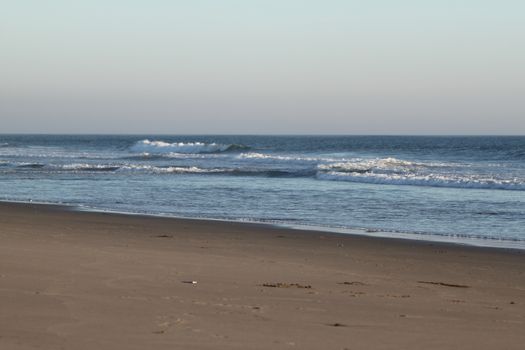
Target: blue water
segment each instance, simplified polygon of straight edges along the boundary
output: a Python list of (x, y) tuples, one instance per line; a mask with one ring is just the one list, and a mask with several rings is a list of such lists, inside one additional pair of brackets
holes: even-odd
[(525, 137), (482, 137), (312, 136), (164, 136), (160, 135), (98, 136), (0, 135), (0, 200), (64, 203), (92, 209), (216, 219), (252, 221), (350, 231), (358, 229), (365, 234), (450, 241), (471, 244), (525, 248)]

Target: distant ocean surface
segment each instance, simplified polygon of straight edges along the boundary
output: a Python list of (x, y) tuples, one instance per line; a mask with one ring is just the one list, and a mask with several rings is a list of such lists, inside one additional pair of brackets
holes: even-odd
[(401, 237), (481, 245), (511, 247), (525, 249), (525, 137), (426, 137), (370, 136), (176, 136), (150, 135), (115, 136), (0, 135), (0, 200), (72, 204), (87, 209), (175, 216), (259, 222), (384, 236)]

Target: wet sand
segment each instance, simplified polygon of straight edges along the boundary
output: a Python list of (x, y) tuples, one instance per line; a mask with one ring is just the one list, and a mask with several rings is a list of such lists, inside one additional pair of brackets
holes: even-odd
[(283, 229), (260, 225), (81, 212), (55, 206), (0, 203), (0, 349), (372, 349), (522, 349), (525, 342), (525, 251), (517, 251)]

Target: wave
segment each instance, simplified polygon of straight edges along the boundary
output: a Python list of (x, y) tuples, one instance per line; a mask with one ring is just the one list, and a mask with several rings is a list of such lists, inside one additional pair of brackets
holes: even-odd
[(312, 177), (316, 174), (315, 170), (298, 170), (276, 169), (245, 169), (239, 168), (237, 169), (232, 169), (229, 173), (236, 176), (247, 176), (272, 177), (283, 177), (287, 178), (306, 177)]
[[(220, 175), (241, 176), (278, 177), (314, 177), (316, 173), (316, 169), (299, 170), (277, 169), (252, 168), (234, 167), (209, 167), (211, 168), (192, 166), (158, 166), (143, 164), (94, 164), (84, 163), (62, 164), (55, 164), (19, 163), (14, 166), (20, 169), (30, 169), (35, 171), (58, 172), (110, 172), (117, 173), (119, 172), (161, 174), (185, 174)], [(6, 163), (5, 166), (10, 166), (10, 163)], [(5, 165), (0, 162), (0, 166)]]
[[(38, 169), (42, 169), (46, 171), (71, 172), (75, 172), (79, 171), (86, 172), (138, 172), (161, 173), (210, 173), (225, 172), (221, 169), (208, 169), (191, 166), (187, 167), (181, 166), (182, 167), (169, 166), (159, 167), (147, 165), (141, 165), (127, 164), (123, 165), (105, 164), (90, 164), (86, 163), (64, 164), (34, 164), (30, 163), (26, 164), (25, 163), (16, 165), (17, 168)], [(8, 162), (6, 165), (10, 165)]]
[(46, 171), (69, 172), (75, 172), (79, 171), (86, 172), (136, 172), (161, 174), (165, 173), (184, 174), (201, 174), (224, 173), (233, 173), (236, 169), (205, 168), (201, 168), (193, 166), (158, 166), (134, 164), (98, 164), (76, 163), (74, 164), (50, 164), (46, 165), (42, 164), (22, 164), (15, 166), (18, 168), (42, 169)]
[(322, 180), (391, 185), (404, 185), (438, 187), (480, 189), (525, 190), (525, 179), (511, 178), (504, 179), (486, 175), (466, 173), (464, 168), (470, 168), (469, 164), (429, 162), (419, 162), (409, 161), (393, 158), (378, 158), (374, 159), (356, 159), (352, 161), (321, 164), (317, 166), (318, 171), (316, 175), (317, 179)]
[(139, 171), (155, 173), (190, 174), (200, 174), (242, 176), (278, 177), (296, 177), (307, 176), (311, 177), (315, 175), (315, 171), (294, 171), (275, 169), (259, 169), (237, 168), (202, 168), (194, 166), (164, 166), (164, 167), (145, 165), (133, 165), (129, 166), (121, 167), (120, 171), (126, 170), (133, 171)]
[(318, 169), (322, 171), (332, 171), (353, 173), (355, 172), (359, 173), (374, 172), (386, 172), (401, 173), (418, 171), (423, 169), (438, 168), (444, 168), (457, 166), (459, 164), (431, 162), (427, 163), (410, 161), (403, 160), (389, 157), (390, 158), (362, 159), (355, 159), (351, 161), (331, 163), (327, 164), (319, 164)]
[(17, 168), (22, 168), (39, 169), (45, 167), (45, 164), (37, 163), (22, 163), (18, 165), (17, 164)]
[(137, 153), (161, 155), (180, 154), (190, 154), (213, 153), (231, 152), (249, 149), (249, 147), (241, 144), (229, 144), (207, 143), (196, 142), (184, 143), (168, 143), (161, 141), (151, 141), (146, 139), (136, 142), (130, 149), (132, 152)]
[(25, 169), (39, 169), (45, 167), (45, 164), (37, 163), (17, 162), (13, 163), (13, 162), (4, 161), (0, 161), (0, 167), (14, 168)]
[[(214, 162), (208, 167), (200, 165), (167, 165), (135, 164), (131, 162), (113, 163), (109, 162), (105, 164), (89, 163), (55, 164), (29, 163), (11, 163), (4, 161), (0, 161), (0, 167), (11, 171), (12, 167), (21, 171), (49, 172), (105, 172), (118, 173), (127, 172), (131, 173), (168, 174), (226, 175), (243, 177), (310, 178), (325, 181), (340, 181), (386, 185), (403, 185), (458, 188), (511, 190), (525, 191), (525, 177), (499, 176), (491, 174), (472, 173), (470, 167), (466, 173), (463, 164), (447, 163), (429, 163), (407, 161), (393, 158), (383, 158), (381, 159), (354, 159), (350, 161), (316, 164), (289, 165), (255, 166), (255, 164), (241, 164), (237, 162), (230, 165)], [(267, 156), (257, 153), (246, 153), (254, 157)]]
[(92, 164), (68, 164), (64, 165), (50, 165), (49, 168), (56, 168), (60, 170), (82, 171), (86, 171), (105, 172), (105, 171), (109, 172), (118, 170), (121, 166), (116, 165)]
[(125, 165), (127, 166), (122, 166), (116, 171), (144, 172), (162, 174), (198, 174), (242, 176), (278, 177), (296, 177), (307, 176), (311, 177), (315, 175), (315, 171), (293, 171), (274, 169), (258, 169), (236, 168), (204, 168), (193, 166), (162, 166), (140, 165)]
[(458, 188), (481, 189), (489, 189), (510, 190), (525, 191), (525, 182), (515, 179), (511, 180), (507, 180), (491, 178), (485, 178), (465, 175), (461, 176), (455, 175), (445, 175), (431, 174), (427, 175), (409, 174), (400, 175), (398, 174), (378, 174), (354, 172), (350, 173), (332, 171), (330, 172), (318, 172), (316, 176), (319, 180), (344, 181), (360, 183), (380, 184), (391, 185), (405, 185), (420, 186), (439, 187)]
[(199, 154), (191, 153), (173, 153), (159, 154), (142, 153), (134, 155), (117, 158), (123, 161), (153, 161), (157, 160), (178, 159), (184, 160), (193, 159), (212, 159), (226, 157), (226, 153), (197, 153)]
[(193, 166), (164, 166), (164, 167), (145, 165), (125, 165), (118, 170), (123, 171), (136, 171), (140, 172), (161, 173), (187, 174), (202, 174), (221, 173), (225, 171), (223, 169), (215, 168), (201, 168)]
[(267, 154), (261, 153), (251, 152), (249, 153), (242, 153), (237, 157), (240, 159), (259, 159), (270, 160), (293, 161), (306, 161), (310, 162), (315, 161), (329, 161), (334, 159), (325, 159), (318, 157), (298, 157)]

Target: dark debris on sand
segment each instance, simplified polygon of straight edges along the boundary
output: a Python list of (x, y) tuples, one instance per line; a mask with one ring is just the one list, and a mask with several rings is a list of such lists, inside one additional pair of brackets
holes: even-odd
[(437, 285), (442, 286), (458, 288), (470, 288), (470, 287), (466, 285), (454, 284), (441, 282), (427, 281), (417, 281), (418, 283), (427, 284)]
[(361, 286), (365, 286), (366, 284), (362, 282), (356, 281), (344, 281), (346, 282), (341, 282), (337, 284), (346, 285)]
[(310, 289), (313, 287), (310, 285), (303, 285), (296, 283), (283, 283), (279, 282), (277, 283), (264, 283), (260, 286), (274, 288), (295, 288), (306, 289)]
[(345, 324), (339, 323), (331, 323), (326, 325), (329, 325), (327, 326), (338, 327), (349, 327)]

